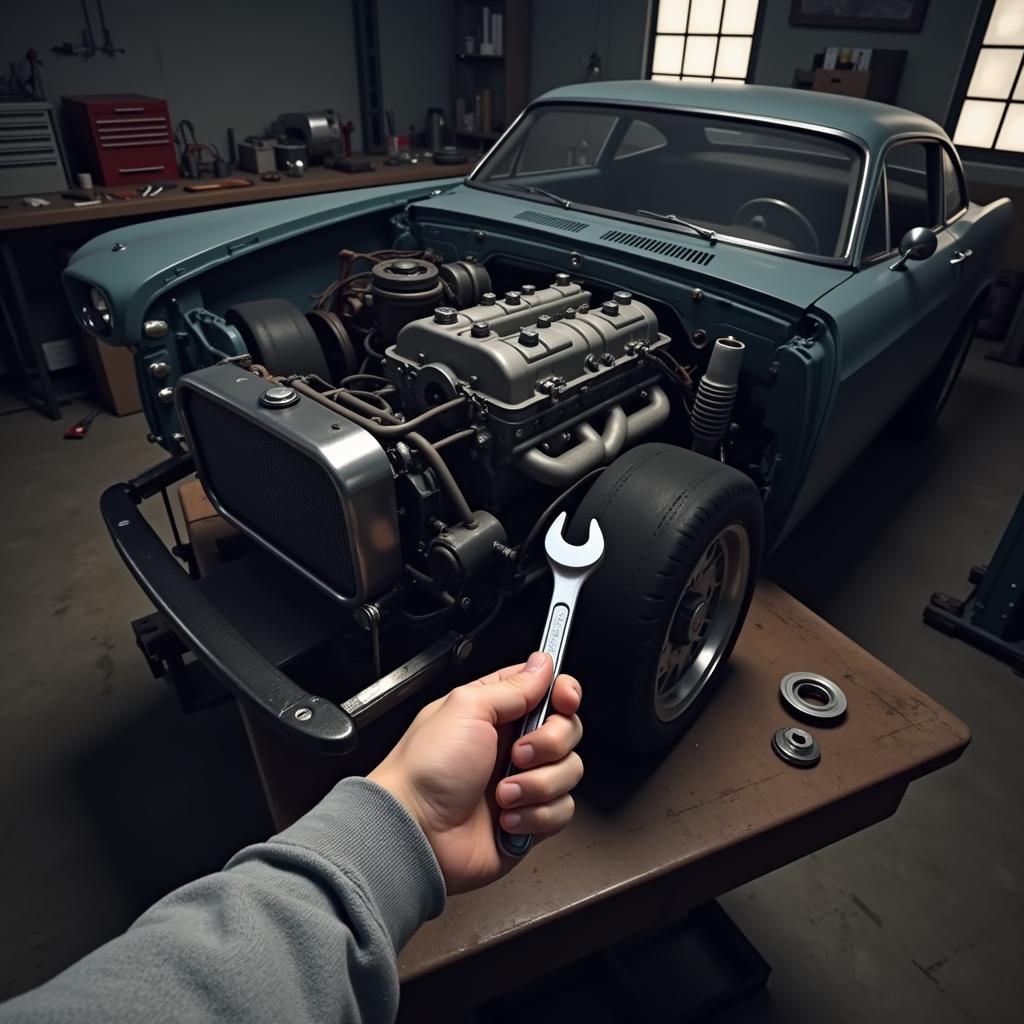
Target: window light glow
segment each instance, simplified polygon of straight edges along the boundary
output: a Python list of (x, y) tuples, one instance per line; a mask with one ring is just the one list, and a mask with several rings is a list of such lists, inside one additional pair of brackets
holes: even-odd
[(671, 33), (684, 34), (687, 30), (687, 22), (689, 11), (689, 0), (662, 0), (659, 4), (656, 33)]
[(983, 148), (991, 148), (995, 140), (1001, 118), (1006, 105), (1001, 102), (974, 100), (966, 100), (963, 105), (953, 141), (955, 145)]
[(660, 0), (654, 32), (651, 65), (649, 77), (657, 81), (697, 81), (708, 82), (722, 80), (743, 84), (749, 73), (760, 0)]

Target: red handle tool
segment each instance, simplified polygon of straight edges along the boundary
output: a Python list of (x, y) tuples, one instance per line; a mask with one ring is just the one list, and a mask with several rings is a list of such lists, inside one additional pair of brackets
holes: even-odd
[(84, 439), (92, 422), (100, 410), (95, 408), (79, 421), (63, 433), (63, 439)]

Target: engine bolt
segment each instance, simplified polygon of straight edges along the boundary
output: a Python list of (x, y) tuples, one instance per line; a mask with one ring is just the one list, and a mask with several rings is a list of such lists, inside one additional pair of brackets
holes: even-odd
[(598, 358), (592, 354), (586, 357), (584, 364), (585, 369), (590, 372), (596, 372), (599, 368), (599, 363)]
[(531, 295), (535, 294), (536, 290), (536, 286), (532, 284), (524, 284), (520, 290), (522, 295)]
[(486, 292), (481, 295), (480, 300), (480, 305), (495, 305), (497, 300), (496, 294), (492, 292)]
[(473, 324), (471, 330), (471, 336), (475, 338), (485, 338), (489, 336), (491, 332), (490, 326), (488, 322), (481, 321)]
[(568, 320), (575, 319), (577, 311), (575, 307), (567, 307), (564, 311), (563, 318)]
[(294, 717), (300, 721), (307, 721), (313, 718), (313, 711), (305, 707), (297, 709), (294, 713)]
[(152, 376), (158, 379), (164, 379), (168, 374), (170, 369), (168, 363), (164, 362), (155, 362), (149, 365), (149, 370)]
[(614, 355), (609, 352), (605, 352), (601, 357), (601, 361), (603, 365), (608, 366), (614, 366), (616, 361)]
[(526, 327), (521, 330), (518, 340), (520, 344), (526, 347), (533, 347), (539, 345), (539, 336), (536, 328)]
[(590, 304), (584, 303), (578, 307), (577, 312), (580, 314), (587, 314), (590, 310)]
[(559, 272), (555, 274), (554, 284), (555, 286), (566, 287), (570, 285), (571, 281), (571, 276), (565, 272)]
[(461, 663), (465, 661), (471, 656), (473, 649), (473, 642), (472, 638), (465, 638), (457, 643), (453, 649), (453, 654), (456, 662)]
[(537, 323), (537, 327), (542, 329), (551, 326), (552, 322), (552, 317), (547, 314), (541, 314), (538, 318)]
[(631, 304), (633, 298), (631, 293), (627, 291), (617, 291), (613, 294), (613, 298), (621, 305), (626, 305)]
[(619, 303), (613, 300), (603, 302), (601, 310), (605, 315), (614, 316), (619, 313)]
[(160, 338), (166, 336), (169, 332), (168, 324), (162, 320), (147, 320), (143, 325), (143, 332), (147, 338)]
[(468, 597), (463, 597), (460, 601), (460, 608), (463, 610), (467, 610), (472, 607), (472, 600)]
[(513, 305), (521, 304), (521, 293), (518, 291), (512, 290), (505, 293), (505, 300), (508, 304)]
[(699, 288), (695, 288), (691, 291), (690, 296), (691, 300), (695, 302), (699, 302), (704, 296), (703, 291)]
[(457, 323), (457, 312), (453, 307), (442, 306), (436, 308), (434, 312), (434, 321), (439, 324), (448, 325)]
[(163, 404), (171, 404), (173, 401), (174, 392), (172, 387), (165, 387), (158, 391), (158, 397)]
[(502, 543), (495, 541), (493, 547), (494, 552), (503, 558), (510, 560), (515, 560), (518, 556), (516, 550)]

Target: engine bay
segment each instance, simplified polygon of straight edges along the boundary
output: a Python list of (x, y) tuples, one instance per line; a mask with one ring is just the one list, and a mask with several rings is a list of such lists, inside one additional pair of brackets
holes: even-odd
[[(249, 352), (182, 376), (175, 391), (178, 415), (201, 480), (217, 510), (246, 535), (284, 559), (353, 614), (354, 624), (370, 634), (375, 669), (392, 661), (386, 640), (389, 625), (460, 623), (463, 631), (482, 628), (507, 596), (545, 573), (538, 528), (575, 499), (620, 454), (644, 440), (659, 439), (725, 459), (745, 345), (731, 336), (709, 346), (707, 364), (682, 365), (653, 305), (621, 288), (590, 288), (584, 279), (563, 270), (498, 290), (486, 266), (473, 260), (444, 262), (433, 252), (390, 250), (371, 254), (342, 253), (341, 273), (305, 315), (283, 299), (237, 303), (225, 315)], [(268, 472), (277, 483), (277, 498), (264, 493)]]

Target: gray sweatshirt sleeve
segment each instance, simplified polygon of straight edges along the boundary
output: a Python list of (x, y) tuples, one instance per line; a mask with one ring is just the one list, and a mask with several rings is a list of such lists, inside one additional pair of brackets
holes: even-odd
[(341, 781), (310, 813), (269, 841), (243, 849), (221, 871), (177, 889), (148, 910), (125, 932), (41, 987), (0, 1006), (0, 1024), (25, 1021), (82, 1024), (150, 1021), (207, 1022), (383, 1022), (395, 1018), (399, 993), (396, 954), (421, 923), (442, 912), (445, 899), (444, 880), (424, 834), (390, 793), (362, 778)]

